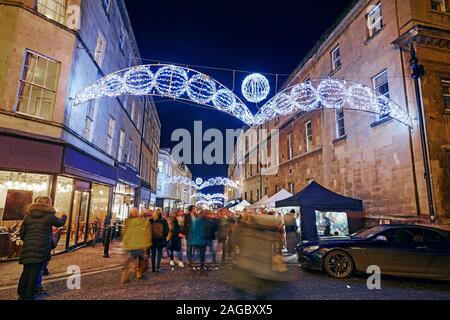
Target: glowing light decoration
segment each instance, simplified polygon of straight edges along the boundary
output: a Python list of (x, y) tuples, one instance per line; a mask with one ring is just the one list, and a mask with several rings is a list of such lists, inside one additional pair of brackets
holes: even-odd
[(383, 95), (371, 89), (360, 84), (342, 80), (330, 79), (325, 79), (295, 85), (287, 88), (268, 101), (259, 111), (255, 116), (254, 126), (258, 126), (279, 116), (285, 115), (294, 112), (307, 112), (318, 109), (345, 109), (354, 110), (372, 113), (382, 116), (388, 116), (411, 128), (413, 127), (413, 121), (406, 111), (399, 106), (394, 102)]
[(125, 73), (124, 78), (125, 85), (127, 89), (131, 94), (138, 95), (145, 95), (151, 92), (153, 88), (154, 84), (154, 80), (155, 78), (151, 70), (145, 66), (141, 66), (134, 69), (131, 69)]
[(321, 82), (318, 87), (317, 93), (320, 100), (324, 107), (330, 109), (338, 109), (342, 108), (342, 106), (346, 98), (347, 93), (345, 89), (345, 82), (340, 81), (331, 79), (328, 79)]
[(110, 74), (88, 86), (76, 94), (74, 104), (75, 106), (92, 100), (104, 97), (117, 97), (123, 95), (149, 95), (166, 97), (183, 101), (187, 101), (206, 106), (231, 115), (239, 119), (249, 126), (253, 125), (254, 121), (254, 116), (243, 102), (230, 90), (225, 86), (207, 75), (185, 67), (163, 64), (154, 64), (152, 65), (142, 65), (133, 67)]
[(228, 198), (226, 195), (218, 193), (214, 194), (207, 194), (199, 193), (195, 193), (195, 194), (191, 196), (191, 198), (204, 199), (209, 200), (207, 201), (221, 199), (227, 200)]
[(239, 189), (238, 183), (227, 178), (219, 177), (209, 179), (206, 181), (202, 181), (204, 179), (198, 178), (194, 181), (189, 179), (188, 177), (180, 176), (174, 176), (176, 177), (171, 177), (164, 181), (163, 180), (163, 184), (179, 184), (191, 187), (195, 189), (200, 190), (210, 187), (219, 186), (224, 186)]
[(223, 202), (218, 200), (210, 200), (212, 201), (204, 200), (200, 200), (196, 202), (197, 207), (198, 206), (202, 206), (203, 205), (208, 207), (217, 206), (223, 206)]
[(266, 99), (270, 92), (270, 84), (266, 77), (257, 73), (255, 73), (250, 75), (245, 78), (242, 84), (242, 94), (249, 102), (258, 103)]
[(194, 101), (201, 104), (205, 104), (211, 101), (216, 93), (216, 87), (214, 82), (207, 76), (203, 74), (198, 74), (193, 76), (189, 81), (187, 92), (189, 97)]
[(165, 66), (158, 70), (155, 77), (156, 87), (157, 91), (162, 95), (172, 97), (178, 97), (182, 95), (186, 90), (188, 82), (188, 77), (187, 73), (183, 68), (174, 66)]
[(235, 106), (236, 102), (236, 99), (233, 93), (227, 89), (219, 89), (213, 99), (213, 103), (219, 110), (226, 111), (232, 110)]
[[(307, 112), (319, 109), (347, 109), (373, 113), (382, 116), (388, 116), (412, 128), (414, 123), (405, 110), (388, 98), (368, 87), (348, 81), (334, 79), (316, 80), (287, 87), (264, 104), (256, 115), (230, 90), (218, 82), (204, 74), (184, 67), (162, 64), (137, 66), (116, 72), (100, 79), (76, 94), (74, 104), (75, 106), (92, 100), (104, 97), (117, 97), (123, 95), (153, 95), (194, 102), (229, 114), (239, 119), (249, 126), (258, 126), (277, 117), (296, 112)], [(250, 101), (261, 101), (266, 98), (270, 91), (269, 83), (262, 75), (254, 74), (247, 77), (243, 84), (243, 94)]]

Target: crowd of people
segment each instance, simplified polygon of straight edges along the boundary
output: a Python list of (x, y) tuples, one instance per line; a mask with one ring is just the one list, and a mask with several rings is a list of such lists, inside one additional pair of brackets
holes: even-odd
[[(127, 261), (121, 273), (121, 284), (128, 283), (130, 274), (135, 274), (137, 279), (144, 279), (150, 270), (148, 261), (151, 260), (151, 273), (160, 273), (163, 254), (166, 253), (171, 267), (185, 268), (185, 262), (188, 268), (199, 271), (199, 275), (205, 275), (212, 266), (224, 266), (228, 257), (241, 269), (248, 265), (249, 256), (258, 256), (263, 241), (249, 245), (248, 234), (261, 239), (269, 239), (266, 243), (270, 266), (275, 272), (283, 272), (282, 248), (286, 248), (288, 252), (293, 253), (298, 239), (296, 219), (294, 211), (284, 216), (273, 213), (253, 213), (247, 212), (237, 215), (224, 208), (215, 211), (199, 209), (193, 205), (185, 211), (177, 210), (171, 214), (164, 214), (159, 208), (153, 211), (134, 208), (130, 211), (129, 216), (124, 223), (122, 242), (128, 256)], [(24, 245), (19, 259), (24, 268), (18, 286), (19, 300), (31, 300), (38, 294), (42, 294), (46, 292), (42, 285), (42, 279), (51, 258), (51, 252), (56, 246), (53, 238), (54, 230), (62, 227), (66, 224), (67, 216), (57, 217), (50, 197), (38, 197), (29, 207), (20, 230), (20, 237)], [(209, 253), (210, 260), (207, 265), (207, 253)], [(256, 259), (251, 265), (255, 268)], [(254, 229), (249, 233), (249, 227)]]
[[(148, 267), (147, 262), (151, 256), (151, 270), (154, 274), (160, 272), (162, 257), (165, 249), (170, 262), (170, 266), (184, 268), (187, 260), (187, 267), (193, 270), (198, 270), (200, 275), (206, 275), (209, 268), (206, 259), (208, 252), (211, 265), (225, 265), (228, 256), (235, 261), (242, 250), (240, 243), (241, 230), (253, 216), (266, 216), (272, 218), (273, 225), (271, 230), (275, 236), (274, 240), (269, 244), (274, 248), (270, 250), (273, 257), (273, 264), (282, 266), (282, 251), (285, 247), (288, 253), (294, 253), (298, 238), (295, 210), (284, 216), (277, 215), (273, 212), (256, 214), (248, 212), (237, 215), (224, 208), (215, 211), (199, 209), (193, 205), (188, 208), (186, 213), (182, 210), (177, 210), (171, 214), (163, 214), (161, 210), (157, 209), (153, 212), (146, 210), (140, 213), (137, 208), (133, 209), (125, 223), (123, 242), (125, 248), (128, 252), (129, 257), (122, 274), (122, 284), (126, 284), (133, 269), (138, 279), (143, 279)], [(220, 252), (220, 264), (217, 258)]]

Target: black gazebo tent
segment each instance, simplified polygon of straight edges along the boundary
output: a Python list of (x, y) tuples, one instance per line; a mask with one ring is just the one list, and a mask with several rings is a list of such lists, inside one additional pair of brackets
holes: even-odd
[(363, 212), (363, 204), (362, 200), (355, 199), (343, 196), (333, 192), (325, 188), (316, 182), (312, 182), (310, 185), (295, 195), (287, 199), (276, 202), (276, 208), (289, 207), (300, 207), (301, 215), (301, 225), (303, 236), (303, 240), (313, 240), (318, 238), (318, 234), (316, 222), (316, 211), (324, 211), (347, 212), (348, 216), (350, 234), (362, 229)]

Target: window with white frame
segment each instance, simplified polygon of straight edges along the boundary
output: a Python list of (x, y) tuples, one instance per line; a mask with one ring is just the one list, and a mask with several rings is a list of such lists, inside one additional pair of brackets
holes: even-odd
[(309, 152), (313, 150), (313, 135), (312, 126), (312, 122), (310, 121), (305, 125), (306, 133), (306, 146), (307, 152)]
[(26, 51), (24, 63), (20, 81), (17, 111), (26, 114), (48, 120), (52, 119), (56, 96), (56, 92), (59, 79), (60, 69), (60, 63), (30, 51)]
[(132, 165), (133, 167), (137, 168), (138, 160), (139, 160), (138, 157), (138, 148), (137, 144), (134, 144), (134, 148), (133, 149), (134, 153)]
[(289, 134), (288, 137), (287, 145), (288, 147), (288, 160), (292, 159), (293, 157), (293, 134)]
[(441, 85), (444, 103), (444, 111), (450, 113), (450, 80), (441, 80)]
[(127, 36), (124, 26), (123, 28), (122, 26), (119, 38), (120, 45), (120, 49), (124, 52), (125, 51)]
[(373, 37), (373, 36), (383, 28), (383, 23), (382, 14), (381, 3), (379, 3), (379, 4), (373, 7), (369, 12), (367, 16), (367, 21), (369, 34), (369, 38)]
[(122, 163), (124, 162), (125, 158), (124, 150), (125, 146), (125, 140), (126, 138), (125, 133), (122, 129), (120, 132), (119, 141), (118, 157), (118, 161)]
[(57, 22), (61, 24), (65, 24), (66, 11), (67, 5), (67, 0), (37, 0), (37, 11), (42, 14), (48, 18)]
[(341, 59), (340, 46), (337, 46), (336, 48), (332, 50), (331, 55), (332, 59), (332, 63), (333, 71), (337, 69), (341, 66)]
[(106, 46), (106, 40), (102, 33), (99, 31), (98, 33), (96, 46), (94, 54), (94, 58), (97, 63), (100, 67), (102, 66), (105, 54)]
[(133, 153), (132, 147), (133, 149), (133, 143), (132, 139), (129, 139), (128, 144), (128, 152), (127, 163), (131, 165), (132, 161)]
[(295, 184), (293, 183), (289, 183), (288, 188), (289, 186), (289, 191), (291, 194), (295, 194)]
[(336, 109), (336, 138), (341, 138), (345, 136), (346, 135), (345, 126), (345, 117), (344, 110), (342, 109)]
[(431, 0), (431, 9), (435, 11), (443, 12), (444, 13), (448, 13), (449, 11), (449, 5), (448, 0)]
[(94, 127), (96, 110), (97, 110), (97, 106), (98, 100), (93, 100), (89, 102), (88, 101), (87, 107), (85, 123), (85, 126), (83, 134), (84, 138), (92, 143)]
[(136, 113), (136, 101), (134, 100), (132, 100), (131, 107), (131, 118), (133, 122), (137, 122), (135, 121)]
[[(373, 82), (374, 90), (385, 97), (389, 99), (390, 97), (390, 92), (388, 75), (388, 71), (384, 70), (373, 78)], [(385, 118), (389, 116), (389, 112), (384, 112), (381, 109), (380, 114), (380, 118)]]
[(110, 117), (108, 124), (108, 131), (105, 148), (107, 153), (111, 155), (112, 153), (112, 149), (114, 138), (116, 124), (116, 120), (112, 117)]

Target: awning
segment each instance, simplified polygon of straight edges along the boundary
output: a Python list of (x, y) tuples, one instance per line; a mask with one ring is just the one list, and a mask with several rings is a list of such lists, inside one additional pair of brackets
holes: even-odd
[(7, 135), (0, 135), (0, 144), (2, 153), (0, 159), (0, 168), (11, 170), (17, 170), (52, 173), (60, 173), (63, 156), (63, 146), (61, 145), (37, 141), (32, 139), (20, 138)]
[(276, 208), (285, 207), (307, 207), (314, 208), (317, 210), (344, 211), (363, 211), (363, 204), (362, 200), (355, 199), (343, 196), (329, 190), (323, 187), (316, 182), (312, 182), (311, 184), (300, 192), (293, 196), (284, 200), (276, 201)]
[(270, 198), (266, 195), (264, 197), (257, 202), (252, 205), (253, 206), (248, 207), (248, 209), (259, 209), (265, 207), (264, 203)]
[(90, 181), (94, 181), (114, 186), (116, 183), (117, 176), (117, 172), (116, 168), (82, 153), (76, 150), (69, 147), (66, 147), (64, 151), (64, 173), (87, 179)]
[(276, 202), (279, 201), (286, 199), (292, 196), (292, 194), (284, 189), (283, 189), (273, 196), (267, 199), (263, 204), (266, 207), (271, 208), (275, 208), (276, 206)]
[(251, 205), (250, 203), (245, 200), (239, 203), (239, 204), (235, 206), (230, 208), (230, 211), (242, 211), (248, 207), (252, 206)]
[(141, 179), (138, 175), (137, 170), (127, 165), (125, 166), (119, 165), (117, 168), (117, 180), (123, 183), (137, 188), (141, 186)]

